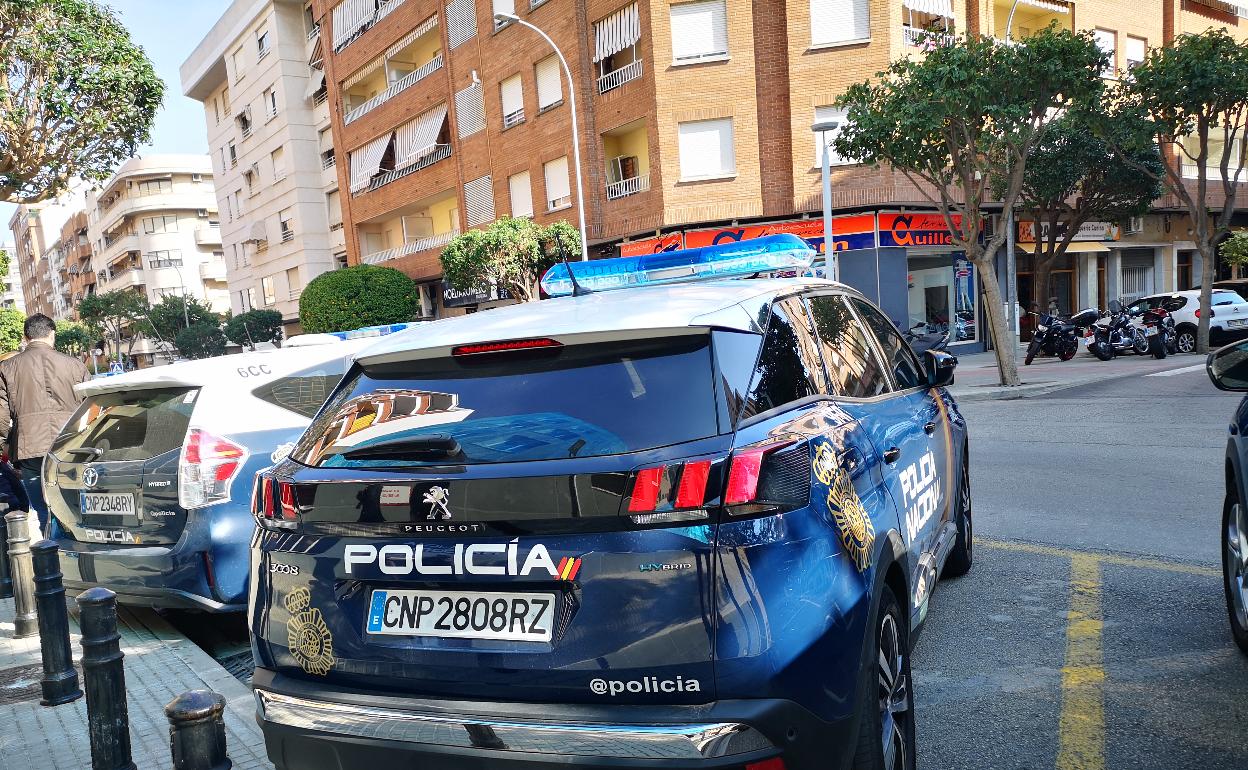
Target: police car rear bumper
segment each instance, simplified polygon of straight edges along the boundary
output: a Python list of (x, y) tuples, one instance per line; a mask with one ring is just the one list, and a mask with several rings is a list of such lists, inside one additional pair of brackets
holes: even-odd
[(850, 723), (825, 723), (797, 704), (786, 700), (721, 701), (698, 706), (602, 706), (444, 701), (329, 689), (258, 668), (253, 679), (258, 722), (264, 731), (269, 758), (279, 770), (344, 770), (392, 765), (435, 767), (450, 770), (483, 770), (514, 766), (518, 770), (566, 770), (569, 766), (599, 768), (722, 768), (738, 770), (774, 757), (782, 757), (788, 770), (843, 768), (848, 765), (854, 743)]

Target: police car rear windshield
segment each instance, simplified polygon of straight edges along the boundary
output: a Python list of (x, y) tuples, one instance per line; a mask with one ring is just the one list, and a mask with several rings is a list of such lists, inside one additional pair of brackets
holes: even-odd
[(653, 340), (503, 352), (465, 358), (438, 358), (356, 368), (303, 437), (290, 457), (303, 464), (318, 467), (398, 468), (549, 460), (621, 454), (715, 436), (717, 427), (709, 335), (694, 335)]
[[(138, 461), (150, 459), (182, 446), (198, 394), (199, 388), (178, 387), (134, 390), (99, 394), (88, 397), (69, 420), (52, 446), (52, 452), (60, 461)], [(98, 454), (76, 453), (76, 449), (96, 449)]]

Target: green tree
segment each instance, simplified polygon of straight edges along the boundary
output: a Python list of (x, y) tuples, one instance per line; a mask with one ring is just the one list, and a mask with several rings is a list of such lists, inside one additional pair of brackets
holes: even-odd
[(1140, 112), (1148, 117), (1147, 130), (1137, 133), (1135, 145), (1156, 144), (1164, 148), (1168, 155), (1161, 174), (1154, 174), (1179, 201), (1191, 219), (1192, 237), (1202, 261), (1197, 351), (1208, 351), (1212, 285), (1216, 271), (1216, 245), (1229, 234), (1236, 207), (1236, 189), (1243, 170), (1243, 144), (1248, 116), (1248, 49), (1223, 29), (1210, 29), (1201, 35), (1180, 35), (1171, 46), (1152, 49), (1143, 62), (1133, 69), (1123, 91), (1120, 106), (1124, 112)]
[(230, 342), (248, 347), (253, 350), (256, 343), (271, 342), (280, 346), (283, 336), (283, 321), (280, 311), (264, 309), (255, 309), (227, 319), (224, 328), (224, 334)]
[(935, 42), (923, 58), (904, 58), (894, 62), (874, 80), (852, 85), (837, 102), (847, 110), (847, 121), (833, 142), (838, 154), (877, 166), (887, 164), (907, 178), (943, 215), (954, 245), (965, 253), (978, 270), (1002, 385), (1019, 385), (1013, 335), (1005, 323), (1002, 296), (995, 269), (995, 256), (1007, 237), (1005, 228), (996, 228), (990, 237), (982, 237), (987, 215), (983, 209), (994, 177), (1002, 178), (1000, 202), (1007, 210), (1015, 205), (1022, 187), (1029, 154), (1058, 114), (1098, 99), (1103, 87), (1100, 73), (1108, 63), (1088, 32), (1075, 33), (1050, 27), (1014, 45), (1001, 45), (986, 37), (971, 35), (944, 43)]
[(342, 331), (375, 325), (411, 321), (419, 313), (419, 297), (415, 282), (403, 273), (392, 268), (363, 264), (325, 273), (317, 277), (305, 287), (300, 297), (300, 322), (307, 333)]
[(25, 320), (25, 316), (22, 312), (12, 308), (0, 308), (0, 354), (18, 350), (23, 340), (23, 328)]
[(187, 328), (187, 318), (191, 325), (208, 324), (220, 325), (222, 320), (220, 315), (212, 310), (209, 306), (192, 297), (166, 295), (156, 304), (149, 307), (146, 312), (145, 323), (141, 325), (141, 331), (159, 340), (171, 343), (182, 329)]
[(1223, 260), (1230, 265), (1237, 266), (1248, 265), (1248, 232), (1240, 230), (1234, 233), (1220, 245), (1219, 250)]
[(56, 322), (55, 349), (68, 355), (79, 356), (90, 349), (96, 340), (84, 324), (74, 321), (62, 320)]
[(540, 299), (538, 281), (548, 268), (562, 259), (579, 259), (580, 247), (579, 232), (566, 222), (556, 222), (544, 227), (527, 218), (504, 217), (492, 223), (484, 230), (469, 230), (455, 237), (444, 249), (440, 258), (446, 280), (454, 288), (461, 291), (477, 291), (492, 285), (503, 289), (520, 302), (533, 301)]
[(99, 294), (89, 294), (81, 300), (77, 308), (79, 316), (85, 324), (103, 339), (112, 351), (115, 360), (121, 361), (123, 343), (127, 343), (127, 352), (131, 351), (140, 334), (140, 328), (147, 320), (148, 304), (145, 295), (126, 290), (116, 290)]
[(199, 322), (183, 328), (177, 333), (174, 343), (179, 353), (186, 358), (195, 359), (206, 358), (224, 355), (227, 342), (224, 334), (218, 324), (207, 322)]
[(117, 164), (133, 156), (139, 146), (148, 143), (154, 118), (162, 101), (165, 86), (142, 49), (134, 43), (114, 12), (92, 0), (0, 0), (0, 149), (0, 200), (29, 204), (53, 196), (65, 188), (70, 179), (103, 180), (112, 173)]
[(0, 279), (8, 275), (9, 269), (11, 262), (11, 254), (6, 249), (0, 248)]
[[(1127, 115), (1108, 116), (1104, 110), (1105, 103), (1099, 100), (1087, 110), (1070, 111), (1053, 122), (1029, 151), (1018, 199), (1019, 208), (1035, 222), (1036, 246), (1034, 257), (1032, 301), (1044, 309), (1051, 295), (1050, 278), (1055, 262), (1066, 254), (1081, 226), (1090, 221), (1121, 221), (1144, 214), (1163, 191), (1157, 177), (1162, 173), (1162, 160), (1154, 145), (1133, 146), (1125, 156), (1114, 149), (1137, 129), (1125, 128), (1122, 121), (1140, 117)], [(996, 195), (1001, 196), (1005, 182), (998, 174), (994, 184)]]

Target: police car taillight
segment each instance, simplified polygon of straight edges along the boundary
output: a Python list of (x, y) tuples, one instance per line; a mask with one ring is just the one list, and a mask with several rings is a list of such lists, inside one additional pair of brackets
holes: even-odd
[(199, 428), (191, 428), (183, 446), (179, 467), (179, 502), (182, 507), (188, 509), (201, 507), (227, 501), (230, 497), (231, 484), (245, 463), (247, 452), (245, 448), (227, 439), (217, 436)]
[[(765, 460), (774, 453), (793, 445), (794, 441), (782, 441), (742, 448), (734, 451), (731, 457), (724, 497), (724, 504), (734, 514), (756, 513), (777, 508), (776, 502), (790, 502), (763, 499), (760, 493), (760, 481)], [(785, 487), (801, 485), (808, 488), (809, 480), (808, 474), (805, 483), (799, 477)], [(793, 463), (786, 463), (779, 470), (787, 475), (792, 475), (786, 467)], [(802, 465), (808, 468), (803, 459)]]
[(459, 345), (452, 348), (452, 356), (458, 357), (512, 351), (557, 348), (562, 347), (562, 343), (548, 338), (531, 338), (527, 339), (507, 340), (502, 341)]
[(635, 523), (646, 524), (702, 519), (708, 516), (706, 510), (708, 481), (712, 466), (712, 460), (698, 460), (648, 467), (634, 472), (627, 507), (631, 518)]
[(297, 492), (294, 484), (284, 481), (279, 481), (258, 473), (252, 498), (252, 510), (258, 521), (267, 527), (292, 528), (298, 524), (300, 511)]

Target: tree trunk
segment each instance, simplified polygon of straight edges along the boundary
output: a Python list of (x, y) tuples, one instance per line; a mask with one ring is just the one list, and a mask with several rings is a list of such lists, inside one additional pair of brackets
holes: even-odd
[(1216, 250), (1212, 243), (1206, 240), (1198, 242), (1198, 248), (1201, 259), (1202, 269), (1199, 304), (1200, 308), (1199, 313), (1197, 343), (1197, 353), (1206, 354), (1210, 347), (1210, 320), (1213, 313), (1211, 305), (1212, 284), (1215, 276), (1216, 268)]
[(1033, 274), (1032, 299), (1040, 313), (1046, 313), (1049, 305), (1050, 289), (1050, 284), (1053, 262), (1051, 258), (1036, 255)]
[(983, 290), (989, 329), (1000, 374), (1000, 385), (1014, 387), (1021, 384), (1018, 373), (1014, 337), (1007, 324), (995, 268), (994, 261), (983, 255), (971, 258), (978, 272)]

